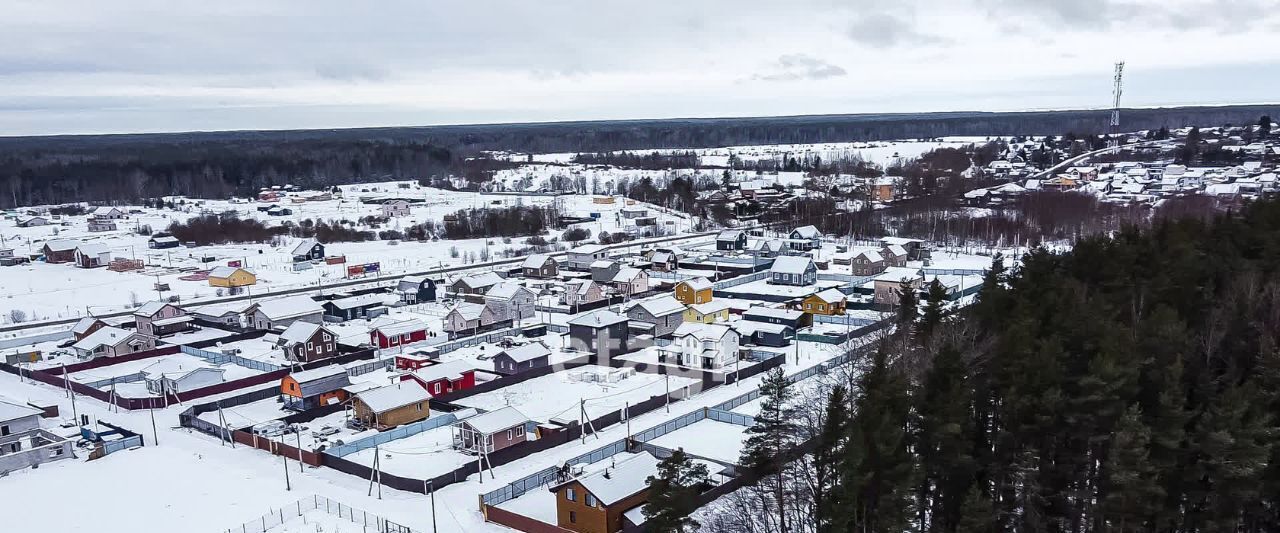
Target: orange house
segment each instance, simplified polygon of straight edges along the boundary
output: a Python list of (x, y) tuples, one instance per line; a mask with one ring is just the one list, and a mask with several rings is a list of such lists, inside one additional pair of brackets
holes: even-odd
[(846, 310), (847, 298), (844, 294), (835, 289), (827, 289), (818, 293), (809, 296), (804, 299), (802, 303), (802, 310), (816, 315), (844, 315)]
[(579, 533), (614, 533), (625, 529), (625, 515), (638, 509), (647, 501), (648, 491), (646, 478), (657, 474), (658, 459), (645, 452), (617, 462), (612, 466), (561, 483), (550, 488), (556, 497), (557, 525), (561, 528)]
[(346, 369), (340, 365), (335, 364), (320, 368), (292, 373), (281, 379), (281, 391), (285, 408), (302, 411), (314, 408), (343, 402), (348, 399), (348, 392), (343, 388), (351, 385)]
[(713, 297), (713, 284), (706, 278), (699, 277), (682, 281), (676, 284), (674, 288), (674, 295), (677, 300), (686, 305), (694, 305), (707, 303), (711, 301)]

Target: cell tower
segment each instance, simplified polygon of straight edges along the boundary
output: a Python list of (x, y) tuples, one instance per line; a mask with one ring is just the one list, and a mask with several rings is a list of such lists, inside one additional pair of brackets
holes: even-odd
[(1123, 61), (1115, 62), (1113, 94), (1113, 102), (1110, 122), (1111, 146), (1117, 146), (1120, 144), (1118, 136), (1120, 121), (1120, 103), (1122, 92), (1122, 83), (1123, 71), (1125, 63)]

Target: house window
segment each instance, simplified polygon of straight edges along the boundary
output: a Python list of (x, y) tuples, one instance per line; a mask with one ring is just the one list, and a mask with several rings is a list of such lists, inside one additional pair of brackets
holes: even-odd
[(435, 394), (440, 394), (442, 390), (442, 386), (441, 383), (437, 382), (436, 384), (435, 382)]
[(509, 429), (507, 432), (507, 440), (514, 440), (515, 435), (514, 433), (514, 429)]
[(306, 349), (309, 350), (314, 350), (313, 343), (309, 341), (308, 341), (306, 345)]
[(522, 426), (517, 426), (515, 429), (515, 433), (516, 437), (520, 437), (524, 435), (524, 427)]
[(420, 402), (419, 401), (416, 405), (416, 410), (420, 412), (423, 410), (423, 404)]
[(596, 507), (597, 503), (596, 498), (592, 494), (588, 493), (585, 497), (585, 502), (587, 506), (592, 507)]
[(576, 493), (574, 488), (570, 487), (566, 489), (566, 499), (569, 501), (576, 501)]
[(9, 435), (11, 431), (9, 426), (7, 425), (3, 425), (5, 426), (0, 426), (0, 436), (5, 436)]
[(576, 523), (576, 513), (573, 511), (569, 511), (569, 519), (570, 523)]

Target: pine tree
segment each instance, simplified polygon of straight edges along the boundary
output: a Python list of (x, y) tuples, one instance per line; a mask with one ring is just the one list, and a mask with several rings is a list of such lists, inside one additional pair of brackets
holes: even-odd
[(1135, 405), (1126, 411), (1117, 424), (1110, 443), (1110, 449), (1106, 463), (1105, 496), (1102, 502), (1102, 514), (1107, 531), (1128, 532), (1148, 531), (1156, 519), (1164, 494), (1155, 475), (1155, 469), (1149, 461), (1148, 447), (1150, 442), (1150, 430), (1142, 423), (1140, 411)]
[(754, 418), (754, 425), (746, 430), (747, 438), (742, 447), (740, 463), (760, 474), (772, 472), (781, 532), (787, 531), (785, 488), (786, 457), (798, 443), (800, 429), (796, 419), (795, 408), (790, 405), (791, 398), (790, 381), (781, 368), (774, 368), (766, 374), (760, 387), (762, 404), (760, 411)]
[(659, 463), (657, 475), (648, 477), (646, 481), (649, 488), (647, 503), (642, 510), (645, 520), (646, 531), (657, 533), (683, 533), (697, 530), (701, 525), (689, 516), (696, 510), (698, 497), (704, 487), (709, 486), (709, 473), (706, 464), (692, 462), (682, 449), (677, 449), (670, 456)]
[(949, 344), (941, 347), (923, 381), (914, 395), (916, 419), (914, 426), (915, 449), (920, 458), (920, 480), (917, 490), (917, 512), (931, 516), (930, 531), (950, 531), (957, 523), (968, 487), (972, 485), (975, 466), (970, 447), (974, 437), (969, 409), (973, 399), (965, 364), (958, 349)]
[(915, 481), (915, 463), (910, 451), (910, 435), (907, 427), (910, 405), (907, 381), (901, 372), (891, 367), (886, 350), (882, 349), (875, 352), (871, 365), (861, 380), (861, 394), (858, 399), (852, 424), (861, 440), (862, 462), (856, 467), (857, 477), (861, 480), (858, 497), (860, 526), (866, 530), (879, 532), (904, 531), (910, 526), (912, 514), (912, 488)]
[(921, 318), (917, 326), (917, 336), (923, 341), (927, 341), (942, 322), (946, 314), (947, 293), (942, 284), (936, 278), (927, 286), (926, 301)]
[(904, 279), (900, 282), (899, 287), (896, 291), (898, 299), (897, 306), (897, 322), (899, 327), (899, 331), (905, 334), (909, 333), (914, 327), (915, 321), (919, 318), (918, 313), (918, 305), (915, 290), (910, 281)]
[(812, 456), (814, 471), (814, 507), (816, 511), (815, 523), (819, 532), (833, 532), (843, 530), (839, 527), (840, 517), (846, 510), (839, 477), (846, 451), (850, 419), (849, 412), (849, 400), (847, 390), (843, 385), (836, 385), (828, 397), (823, 422)]
[(962, 513), (956, 525), (955, 533), (990, 533), (996, 531), (996, 520), (991, 500), (976, 483), (968, 489), (961, 507)]

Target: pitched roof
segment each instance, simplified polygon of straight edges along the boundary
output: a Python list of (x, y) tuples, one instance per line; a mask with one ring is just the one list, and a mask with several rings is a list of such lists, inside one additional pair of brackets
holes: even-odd
[(595, 254), (607, 250), (606, 245), (596, 244), (585, 244), (587, 245), (582, 245), (569, 250), (568, 253), (587, 254)]
[(76, 247), (76, 251), (82, 255), (91, 256), (99, 256), (110, 252), (109, 248), (105, 245), (100, 243), (81, 243)]
[(340, 309), (351, 309), (363, 307), (370, 307), (384, 304), (385, 293), (368, 293), (370, 294), (357, 295), (330, 301), (328, 303)]
[(605, 505), (611, 505), (647, 489), (647, 478), (657, 474), (659, 460), (648, 452), (644, 452), (617, 462), (614, 466), (596, 471), (574, 479)]
[(577, 325), (593, 327), (603, 327), (622, 322), (626, 322), (630, 319), (626, 317), (605, 309), (601, 309), (580, 316), (569, 321), (569, 325)]
[(681, 282), (688, 285), (693, 291), (699, 291), (713, 288), (712, 282), (706, 278), (702, 277), (698, 277), (685, 280)]
[(540, 358), (545, 356), (549, 356), (551, 352), (546, 346), (539, 342), (536, 342), (525, 345), (511, 348), (504, 350), (504, 353), (515, 362), (525, 362)]
[(527, 416), (514, 407), (509, 406), (465, 419), (461, 422), (483, 434), (491, 434), (524, 424), (530, 420)]
[(73, 251), (79, 247), (81, 243), (79, 241), (72, 239), (55, 239), (46, 242), (45, 245), (50, 251), (57, 252)]
[(724, 230), (717, 234), (716, 241), (727, 240), (731, 240), (735, 241), (746, 233), (741, 230)]
[(161, 301), (151, 301), (134, 310), (133, 315), (137, 316), (148, 317), (153, 316), (164, 308), (169, 303)]
[(535, 269), (540, 268), (549, 260), (554, 262), (554, 260), (549, 254), (534, 254), (529, 256), (522, 262), (521, 267), (524, 268), (531, 268)]
[(295, 321), (288, 326), (279, 336), (280, 340), (290, 344), (304, 343), (311, 339), (318, 330), (323, 329), (317, 324), (301, 321)]
[(509, 300), (513, 298), (522, 291), (525, 292), (531, 292), (523, 286), (517, 283), (504, 281), (493, 286), (485, 295), (485, 299), (498, 299)]
[(300, 384), (327, 378), (339, 375), (348, 375), (346, 368), (338, 364), (333, 364), (313, 369), (294, 372), (287, 375)]
[(115, 346), (138, 334), (113, 326), (104, 326), (88, 336), (73, 345), (74, 348), (91, 351), (99, 346), (104, 345)]
[(372, 331), (378, 332), (387, 337), (392, 337), (406, 334), (418, 331), (423, 331), (427, 329), (426, 325), (423, 321), (415, 319), (406, 320), (382, 324), (375, 327)]
[(907, 252), (904, 247), (898, 244), (892, 244), (888, 246), (887, 245), (886, 250), (899, 257), (907, 255)]
[(313, 238), (306, 238), (299, 242), (291, 251), (291, 255), (296, 256), (305, 255), (309, 254), (315, 245), (319, 244), (317, 239)]
[(223, 265), (214, 268), (209, 272), (208, 277), (215, 278), (227, 278), (233, 275), (237, 271), (242, 270), (251, 275), (253, 275), (253, 271), (242, 267), (235, 267)]
[(800, 238), (811, 239), (821, 237), (821, 233), (814, 225), (808, 225), (799, 227), (792, 230), (792, 234), (798, 233)]
[(845, 294), (834, 288), (830, 288), (812, 295), (828, 303), (833, 303), (847, 300), (847, 296)]
[(770, 269), (773, 272), (788, 274), (803, 274), (812, 264), (812, 260), (806, 256), (780, 256), (775, 259)]
[(884, 260), (883, 256), (879, 252), (875, 250), (868, 250), (860, 253), (857, 257), (864, 257), (870, 262), (883, 262)]
[(750, 308), (744, 312), (744, 317), (753, 316), (776, 318), (792, 321), (800, 319), (805, 314), (801, 311), (778, 308), (757, 306)]
[(447, 379), (451, 380), (460, 379), (465, 372), (476, 370), (474, 366), (465, 360), (453, 360), (424, 367), (413, 372), (414, 375), (425, 382), (430, 382), (442, 379)]
[(502, 282), (505, 280), (495, 272), (483, 272), (483, 273), (465, 276), (456, 280), (471, 288), (488, 287)]
[(449, 314), (456, 312), (462, 316), (464, 320), (478, 320), (482, 315), (485, 305), (467, 302), (463, 302), (458, 304), (455, 308), (451, 310)]
[(37, 416), (43, 414), (43, 411), (32, 407), (11, 402), (0, 399), (0, 421), (8, 421), (31, 416)]
[(430, 396), (426, 390), (415, 381), (407, 380), (361, 392), (355, 396), (376, 413), (385, 412), (399, 407), (429, 400)]
[(906, 267), (890, 267), (873, 279), (877, 281), (899, 282), (903, 279), (915, 279), (920, 277), (920, 270)]
[(611, 280), (612, 282), (627, 283), (645, 274), (642, 270), (632, 267), (623, 267), (615, 274)]
[(695, 322), (685, 322), (678, 327), (673, 333), (673, 337), (679, 338), (687, 335), (691, 335), (700, 340), (718, 340), (722, 338), (732, 330), (729, 326), (722, 324), (710, 324)]
[(642, 301), (636, 304), (632, 307), (640, 307), (654, 317), (659, 317), (684, 311), (685, 306), (671, 295), (664, 295), (664, 296)]
[(694, 304), (689, 307), (699, 314), (705, 315), (719, 312), (731, 308), (730, 304), (722, 300), (712, 300), (714, 301), (698, 304)]
[(103, 322), (99, 319), (94, 317), (85, 317), (76, 322), (71, 331), (74, 334), (84, 334), (94, 323)]
[(296, 295), (262, 301), (256, 304), (258, 310), (269, 319), (278, 320), (323, 312), (322, 306), (311, 298), (303, 295)]

